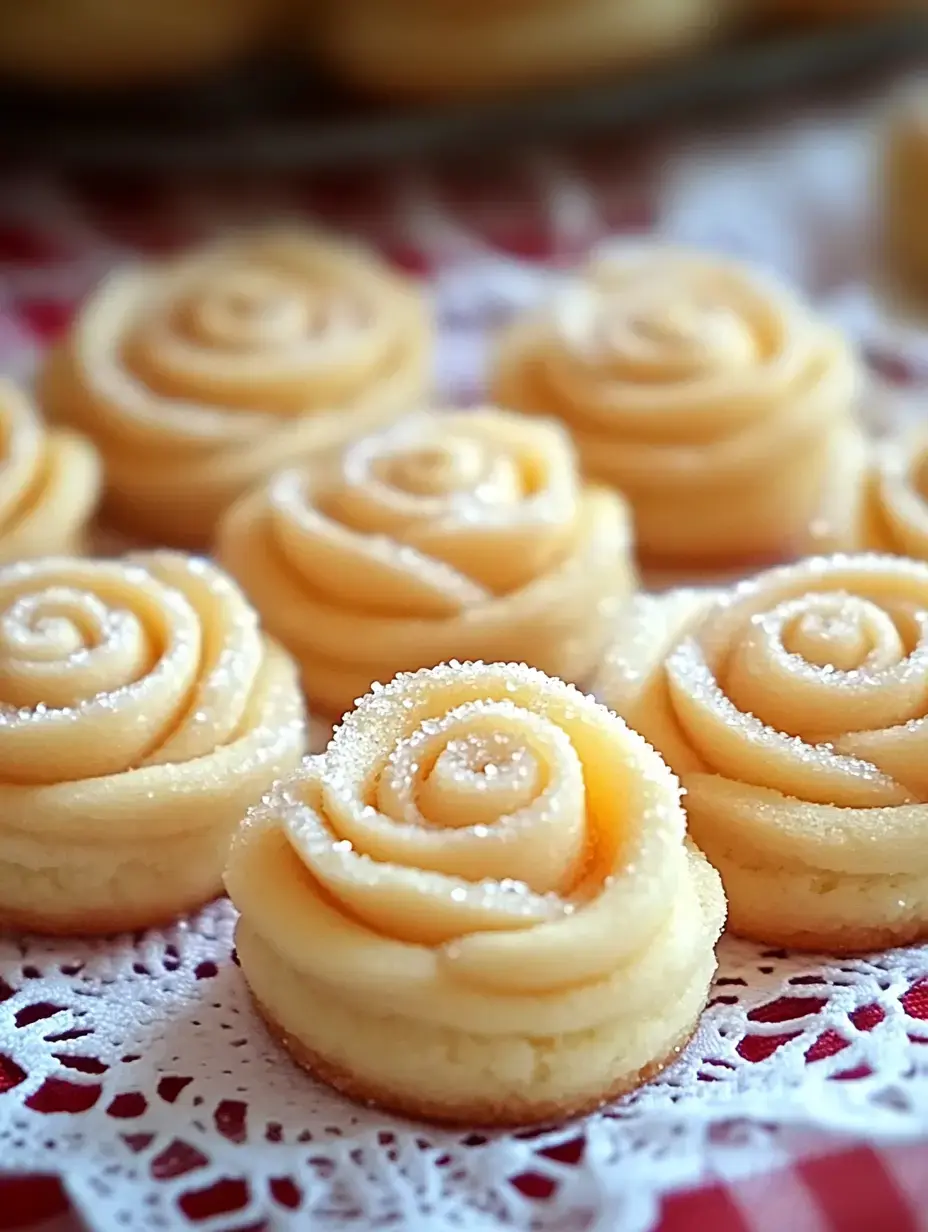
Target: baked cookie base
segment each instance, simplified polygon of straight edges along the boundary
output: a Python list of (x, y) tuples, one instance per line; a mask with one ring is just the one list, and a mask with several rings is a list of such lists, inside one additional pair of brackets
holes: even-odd
[(713, 851), (710, 838), (708, 857), (721, 874), (729, 902), (728, 929), (734, 935), (760, 944), (803, 952), (843, 955), (866, 954), (908, 945), (928, 938), (928, 875), (841, 875), (813, 869), (747, 868), (720, 851)]
[(213, 890), (157, 910), (131, 909), (119, 910), (109, 909), (77, 911), (52, 918), (40, 912), (0, 909), (0, 932), (19, 932), (48, 937), (109, 937), (125, 933), (164, 928), (176, 923), (179, 917), (195, 913), (222, 894), (222, 887), (218, 884)]
[(751, 922), (739, 923), (735, 911), (731, 909), (727, 931), (736, 937), (756, 943), (799, 952), (845, 956), (863, 955), (906, 946), (928, 940), (928, 920), (914, 921), (896, 929), (889, 927), (850, 927), (840, 926), (833, 932), (775, 927), (768, 929)]
[(271, 1034), (301, 1068), (351, 1100), (411, 1119), (445, 1125), (496, 1128), (510, 1128), (554, 1121), (560, 1122), (590, 1113), (632, 1091), (654, 1078), (676, 1059), (692, 1039), (698, 1025), (698, 1017), (680, 1036), (668, 1053), (631, 1074), (625, 1076), (594, 1097), (576, 1102), (540, 1102), (536, 1104), (523, 1103), (518, 1109), (476, 1101), (472, 1104), (452, 1106), (424, 1100), (409, 1100), (401, 1093), (361, 1080), (348, 1069), (331, 1062), (288, 1033), (264, 1004), (252, 993), (252, 1000)]

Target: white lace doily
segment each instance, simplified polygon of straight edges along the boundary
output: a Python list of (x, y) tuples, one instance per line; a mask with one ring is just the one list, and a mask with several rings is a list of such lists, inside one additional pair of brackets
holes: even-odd
[[(231, 950), (233, 911), (222, 902), (170, 930), (99, 943), (0, 938), (0, 1169), (58, 1173), (92, 1232), (183, 1228), (190, 1220), (207, 1229), (541, 1229), (646, 1232), (654, 1226), (661, 1194), (715, 1174), (732, 1177), (771, 1167), (809, 1130), (878, 1140), (913, 1137), (928, 1131), (928, 946), (857, 960), (817, 960), (724, 939), (710, 1007), (690, 1048), (662, 1077), (619, 1105), (585, 1121), (531, 1134), (453, 1133), (404, 1122), (348, 1104), (295, 1069), (266, 1034), (252, 1010)], [(443, 326), (439, 360), (444, 389), (456, 401), (479, 395), (488, 334), (499, 317), (536, 298), (563, 263), (613, 231), (654, 224), (666, 235), (750, 255), (805, 283), (886, 372), (901, 366), (911, 379), (907, 394), (887, 387), (869, 406), (879, 424), (921, 409), (911, 385), (928, 350), (919, 331), (901, 334), (867, 290), (862, 265), (868, 222), (867, 144), (859, 115), (818, 116), (808, 122), (711, 143), (683, 141), (636, 163), (629, 153), (597, 154), (597, 169), (574, 156), (534, 155), (512, 172), (531, 181), (537, 205), (530, 223), (497, 182), (466, 209), (426, 177), (406, 172), (394, 196), (389, 245), (427, 254)], [(41, 228), (43, 260), (6, 261), (0, 280), (0, 365), (27, 373), (36, 349), (37, 325), (134, 246), (111, 235), (80, 197), (29, 174), (11, 183), (0, 207), (0, 242), (11, 227)], [(253, 190), (237, 198), (236, 221), (293, 207), (295, 188)], [(171, 197), (172, 208), (197, 224), (228, 200), (187, 192)], [(535, 245), (545, 262), (519, 260), (516, 249)], [(519, 240), (503, 256), (499, 237)]]

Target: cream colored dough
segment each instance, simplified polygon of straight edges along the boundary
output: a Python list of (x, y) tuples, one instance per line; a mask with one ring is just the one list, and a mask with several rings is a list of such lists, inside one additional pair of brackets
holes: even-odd
[(10, 383), (0, 380), (0, 564), (43, 555), (80, 553), (84, 551), (87, 527), (98, 500), (101, 483), (99, 458), (90, 442), (67, 430), (47, 430), (24, 395)]
[(878, 187), (883, 252), (886, 268), (897, 290), (923, 301), (928, 289), (928, 168), (928, 89), (923, 81), (892, 108), (885, 123)]
[(306, 231), (269, 231), (226, 240), (161, 265), (128, 267), (113, 274), (86, 300), (64, 344), (53, 353), (40, 381), (40, 399), (51, 418), (82, 429), (96, 441), (106, 466), (107, 514), (120, 528), (154, 541), (184, 547), (208, 547), (219, 517), (232, 502), (260, 478), (298, 457), (328, 451), (400, 414), (420, 401), (428, 381), (431, 335), (426, 306), (418, 289), (370, 255)]
[(815, 559), (769, 571), (730, 590), (710, 593), (680, 591), (636, 599), (627, 610), (595, 691), (666, 757), (683, 782), (690, 833), (723, 875), (733, 931), (772, 944), (845, 952), (877, 949), (928, 935), (928, 565), (889, 556), (866, 554)]
[(921, 427), (909, 432), (881, 442), (875, 447), (869, 495), (868, 546), (877, 550), (890, 552), (928, 562), (928, 433)]
[(308, 696), (325, 713), (337, 717), (376, 681), (456, 657), (497, 661), (518, 660), (580, 684), (591, 675), (605, 647), (618, 610), (635, 583), (630, 554), (630, 529), (624, 502), (610, 490), (580, 484), (570, 440), (558, 425), (490, 410), (421, 414), (349, 446), (337, 461), (327, 459), (279, 474), (232, 509), (220, 528), (216, 555), (258, 606), (267, 629), (299, 659)]
[(497, 4), (424, 3), (420, 0), (323, 0), (309, 16), (309, 35), (314, 53), (321, 53), (342, 75), (364, 88), (390, 95), (451, 98), (508, 90), (607, 71), (694, 48), (725, 28), (741, 4), (727, 0), (531, 0), (499, 0)]
[(853, 416), (862, 378), (847, 344), (788, 291), (745, 265), (710, 255), (647, 244), (621, 246), (589, 267), (544, 308), (515, 323), (500, 342), (493, 395), (502, 406), (559, 417), (571, 431), (588, 474), (621, 490), (633, 506), (640, 559), (646, 569), (695, 576), (737, 566), (771, 563), (814, 552), (858, 548), (866, 450)]
[(591, 1108), (663, 1064), (691, 1033), (706, 996), (725, 907), (718, 877), (698, 852), (685, 844), (678, 784), (658, 755), (611, 713), (574, 688), (523, 665), (450, 664), (400, 677), (360, 701), (327, 747), (251, 812), (233, 846), (225, 883), (241, 915), (237, 941), (242, 969), (265, 1017), (298, 1059), (354, 1097), (374, 1099), (399, 1112), (454, 1122), (518, 1123)]
[(282, 10), (281, 0), (30, 0), (26, 3), (13, 2), (0, 5), (0, 68), (5, 76), (53, 87), (124, 87), (158, 82), (211, 69), (254, 49), (261, 43)]
[(163, 551), (108, 562), (50, 558), (0, 569), (0, 924), (51, 933), (112, 932), (162, 923), (218, 894), (232, 830), (276, 778), (298, 766), (306, 744), (305, 719), (295, 668), (285, 653), (263, 637), (256, 616), (234, 584), (209, 562)]

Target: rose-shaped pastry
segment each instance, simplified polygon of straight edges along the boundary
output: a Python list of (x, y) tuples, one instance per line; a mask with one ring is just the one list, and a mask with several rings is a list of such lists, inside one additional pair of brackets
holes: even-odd
[(176, 78), (208, 74), (264, 45), (287, 0), (45, 0), (22, 4), (15, 2), (0, 4), (0, 71), (3, 77), (54, 88), (122, 88), (171, 82)]
[(412, 285), (368, 255), (309, 233), (272, 231), (226, 241), (160, 266), (127, 268), (110, 276), (84, 304), (65, 343), (54, 353), (40, 383), (42, 402), (51, 417), (84, 429), (97, 443), (106, 465), (108, 514), (121, 529), (177, 546), (200, 547), (209, 544), (217, 519), (233, 500), (264, 475), (299, 456), (331, 449), (408, 409), (422, 395), (428, 372), (430, 335), (424, 301)]
[(652, 571), (673, 576), (775, 562), (814, 550), (831, 551), (856, 547), (862, 493), (863, 441), (851, 417), (858, 388), (858, 368), (847, 345), (790, 293), (745, 266), (707, 255), (647, 245), (626, 247), (594, 263), (543, 310), (514, 324), (501, 343), (494, 393), (501, 405), (560, 417), (573, 432), (586, 472), (621, 489), (633, 506), (640, 557)]
[(85, 547), (85, 531), (97, 503), (100, 487), (100, 466), (97, 454), (90, 442), (67, 430), (47, 430), (23, 394), (8, 381), (0, 381), (0, 558), (0, 564), (42, 555), (80, 553)]
[(928, 937), (928, 565), (876, 554), (814, 559), (774, 569), (724, 592), (681, 591), (635, 600), (626, 610), (596, 692), (661, 752), (683, 782), (691, 835), (723, 875), (734, 931), (766, 943), (852, 953)]
[(688, 1039), (705, 1001), (725, 909), (719, 878), (695, 848), (686, 846), (678, 783), (657, 754), (617, 717), (573, 688), (525, 665), (448, 664), (400, 677), (361, 700), (327, 747), (251, 812), (233, 845), (225, 883), (241, 915), (236, 941), (241, 967), (264, 1017), (297, 1059), (343, 1092), (406, 1114), (459, 1123), (516, 1123), (553, 1118), (598, 1105), (654, 1073)]
[(349, 446), (338, 463), (328, 459), (280, 474), (231, 510), (221, 526), (216, 554), (259, 609), (266, 626), (301, 662), (306, 693), (320, 710), (334, 717), (342, 713), (377, 680), (458, 657), (496, 661), (519, 660), (578, 684), (590, 677), (608, 640), (618, 606), (634, 585), (626, 510), (620, 497), (605, 488), (581, 487), (569, 438), (558, 425), (490, 410), (422, 414)]
[(246, 811), (279, 776), (298, 765), (305, 747), (305, 721), (295, 668), (284, 652), (263, 638), (255, 614), (233, 583), (207, 561), (162, 551), (109, 562), (51, 558), (0, 568), (0, 924), (50, 933), (112, 932), (160, 923), (217, 895), (231, 835)]
[(922, 427), (879, 443), (876, 447), (869, 494), (869, 547), (928, 562), (928, 433)]
[(387, 97), (454, 99), (536, 88), (552, 83), (581, 80), (691, 52), (732, 27), (741, 0), (545, 0), (439, 0), (322, 0), (306, 9), (307, 45), (315, 62), (321, 57), (332, 70), (356, 87)]
[(879, 186), (883, 248), (889, 273), (900, 290), (922, 300), (928, 291), (928, 130), (928, 90), (923, 81), (918, 88), (907, 94), (892, 111), (886, 128)]
[(924, 6), (924, 0), (762, 0), (761, 12), (766, 16), (794, 23), (809, 23), (813, 24), (834, 23), (851, 19), (873, 19), (913, 12)]

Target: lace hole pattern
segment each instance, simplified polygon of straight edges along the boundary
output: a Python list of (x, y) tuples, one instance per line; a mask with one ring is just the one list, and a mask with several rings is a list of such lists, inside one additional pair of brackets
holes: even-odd
[[(525, 1134), (453, 1134), (355, 1109), (295, 1071), (267, 1038), (250, 1009), (234, 960), (231, 909), (221, 902), (170, 929), (94, 944), (0, 937), (0, 1161), (19, 1170), (58, 1168), (93, 1232), (117, 1229), (223, 1228), (378, 1227), (581, 1228), (603, 1213), (642, 1229), (654, 1226), (661, 1194), (704, 1177), (714, 1157), (738, 1158), (745, 1170), (768, 1163), (796, 1125), (849, 1130), (866, 1137), (915, 1134), (928, 1122), (928, 947), (857, 960), (817, 960), (726, 939), (709, 1007), (694, 1045), (661, 1079), (586, 1122)], [(440, 361), (445, 397), (461, 404), (479, 396), (488, 335), (506, 316), (534, 301), (590, 247), (612, 234), (634, 235), (658, 227), (677, 238), (752, 256), (805, 283), (863, 345), (883, 394), (874, 415), (907, 413), (910, 391), (928, 374), (928, 347), (895, 332), (863, 292), (852, 262), (859, 250), (858, 169), (850, 138), (860, 117), (850, 113), (831, 137), (798, 129), (789, 140), (715, 149), (664, 139), (617, 156), (613, 145), (547, 153), (489, 168), (476, 195), (472, 178), (452, 169), (331, 177), (308, 184), (296, 176), (230, 193), (204, 182), (182, 187), (156, 179), (121, 186), (10, 176), (0, 206), (0, 368), (25, 376), (38, 350), (62, 334), (76, 300), (113, 262), (131, 252), (158, 254), (201, 238), (215, 224), (297, 213), (359, 233), (408, 270), (432, 277), (442, 325)], [(826, 237), (793, 225), (800, 210), (829, 219)]]

